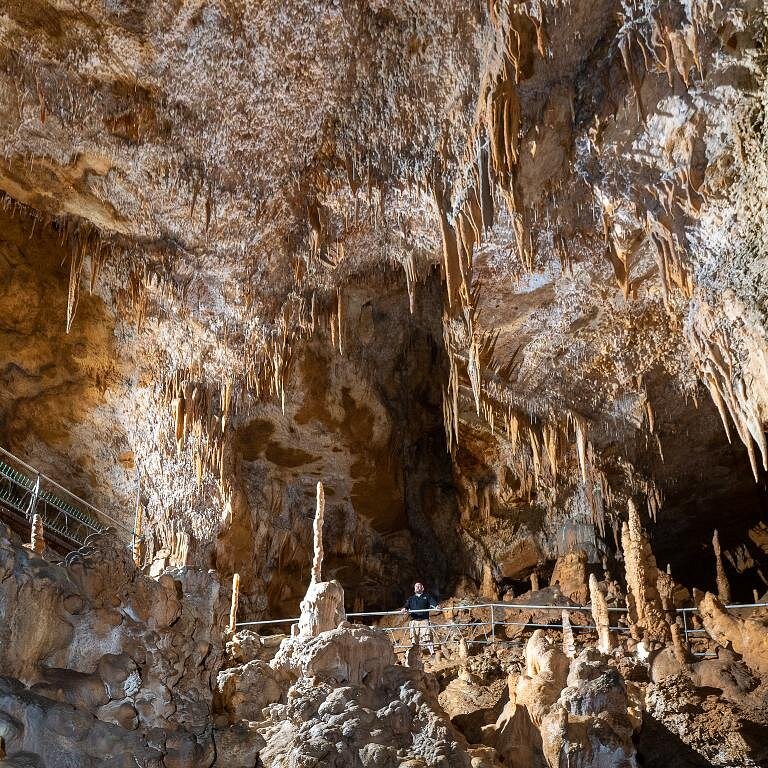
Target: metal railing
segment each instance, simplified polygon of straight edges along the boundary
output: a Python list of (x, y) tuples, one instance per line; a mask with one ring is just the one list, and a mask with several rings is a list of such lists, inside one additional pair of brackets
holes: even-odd
[(112, 528), (123, 534), (134, 544), (135, 534), (109, 515), (65, 488), (54, 480), (0, 446), (0, 505), (31, 526), (35, 514), (40, 515), (46, 532), (52, 532), (66, 545), (73, 545), (77, 548), (83, 545), (88, 536)]
[[(487, 620), (430, 622), (434, 646), (455, 645), (462, 639), (468, 645), (513, 645), (517, 640), (506, 638), (505, 627), (517, 627), (521, 630), (534, 629), (562, 630), (563, 626), (561, 622), (546, 623), (529, 621), (507, 621), (506, 611), (532, 613), (548, 611), (584, 614), (588, 624), (570, 624), (573, 632), (598, 632), (591, 618), (591, 606), (556, 605), (533, 605), (514, 603), (485, 603), (468, 605), (458, 604), (430, 610), (431, 614), (453, 614), (468, 611), (487, 610), (490, 616)], [(699, 612), (697, 607), (675, 609), (677, 614), (682, 618), (685, 643), (689, 644), (691, 636), (703, 636), (709, 639), (705, 629), (689, 627), (688, 615)], [(412, 643), (403, 640), (402, 636), (408, 637), (411, 628), (407, 625), (390, 627), (382, 626), (377, 627), (389, 634), (395, 649), (400, 650), (410, 647)], [(295, 624), (299, 618), (238, 622), (235, 629), (252, 627)], [(356, 612), (346, 614), (348, 618), (379, 618), (389, 616), (403, 617), (402, 611)], [(730, 610), (768, 608), (768, 603), (751, 603), (747, 604), (731, 604), (724, 606)], [(609, 626), (610, 631), (620, 633), (630, 633), (629, 626), (616, 623)], [(616, 614), (626, 614), (628, 609), (620, 607), (609, 607), (608, 612)], [(700, 657), (710, 656), (710, 653), (694, 653)], [(504, 633), (503, 640), (498, 633), (499, 629)]]

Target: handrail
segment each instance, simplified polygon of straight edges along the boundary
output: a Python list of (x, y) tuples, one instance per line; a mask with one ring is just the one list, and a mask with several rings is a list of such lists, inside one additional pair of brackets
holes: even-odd
[(111, 516), (83, 499), (66, 488), (48, 476), (38, 470), (6, 449), (0, 446), (0, 453), (8, 457), (22, 466), (29, 471), (42, 478), (52, 485), (63, 492), (76, 501), (112, 523), (117, 527), (133, 537), (135, 533)]
[[(552, 610), (574, 612), (591, 612), (591, 606), (555, 605), (556, 606), (532, 605), (517, 603), (497, 603), (473, 604), (469, 605), (450, 605), (433, 609), (429, 609), (429, 613), (437, 614), (452, 610), (466, 610), (482, 608), (495, 608), (525, 610)], [(299, 621), (299, 617), (293, 618), (240, 622), (236, 623), (236, 627), (294, 623)], [(389, 611), (355, 612), (345, 614), (349, 617), (367, 617), (395, 615), (399, 616), (403, 615), (402, 610)], [(730, 604), (723, 606), (729, 610), (734, 609), (768, 607), (768, 603), (751, 603), (749, 604)], [(681, 614), (699, 611), (698, 607), (675, 608), (676, 613)], [(629, 610), (624, 607), (609, 607), (607, 611), (625, 613)], [(383, 627), (387, 630), (405, 629), (408, 627)], [(504, 625), (506, 622), (494, 621), (495, 624)], [(554, 627), (558, 625), (542, 625), (549, 627)], [(525, 623), (526, 627), (531, 623)]]

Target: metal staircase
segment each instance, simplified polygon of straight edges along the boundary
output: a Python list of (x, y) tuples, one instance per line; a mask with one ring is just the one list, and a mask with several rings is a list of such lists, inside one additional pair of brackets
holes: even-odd
[(102, 532), (110, 528), (115, 529), (117, 533), (126, 535), (126, 543), (131, 542), (133, 533), (105, 513), (73, 494), (8, 451), (0, 446), (0, 516), (15, 530), (30, 528), (35, 513), (42, 518), (46, 537), (55, 549), (65, 552), (79, 548), (91, 534)]

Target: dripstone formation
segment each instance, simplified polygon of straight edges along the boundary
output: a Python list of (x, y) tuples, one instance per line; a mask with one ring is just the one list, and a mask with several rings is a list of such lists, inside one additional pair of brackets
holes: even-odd
[[(765, 4), (756, 0), (442, 0), (113, 0), (4, 0), (0, 16), (0, 448), (0, 548), (0, 766), (292, 767), (765, 766), (766, 596), (768, 592), (768, 66)], [(356, 616), (399, 609), (416, 580), (440, 601), (435, 658), (411, 644), (403, 615)]]

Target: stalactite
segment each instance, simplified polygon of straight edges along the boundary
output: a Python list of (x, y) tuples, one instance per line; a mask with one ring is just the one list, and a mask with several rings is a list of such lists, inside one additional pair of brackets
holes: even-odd
[(554, 481), (557, 481), (557, 465), (558, 443), (558, 430), (557, 426), (550, 423), (546, 423), (542, 431), (542, 435), (544, 444), (549, 461), (551, 473)]
[(720, 413), (727, 434), (730, 438), (725, 411), (726, 407), (738, 434), (746, 448), (755, 480), (759, 481), (759, 473), (754, 444), (758, 445), (761, 455), (763, 468), (768, 471), (768, 443), (753, 401), (747, 394), (743, 378), (737, 374), (729, 344), (722, 330), (717, 327), (715, 316), (706, 305), (701, 305), (696, 316), (696, 322), (688, 336), (694, 349), (694, 359), (697, 363), (701, 378), (707, 386)]
[(469, 348), (467, 369), (474, 398), (476, 407), (476, 412), (478, 416), (480, 415), (481, 393), (481, 380), (479, 354), (477, 341), (473, 340)]
[(85, 242), (82, 237), (79, 243), (74, 247), (71, 256), (70, 270), (68, 291), (66, 325), (66, 333), (70, 332), (76, 311), (79, 299), (79, 286), (84, 262), (85, 252)]
[(461, 281), (461, 268), (456, 233), (447, 216), (447, 208), (446, 195), (441, 182), (437, 181), (433, 188), (433, 198), (438, 215), (442, 241), (443, 268), (446, 285), (449, 312), (454, 313), (460, 306), (459, 288)]
[(641, 96), (641, 84), (634, 66), (631, 47), (633, 33), (628, 29), (621, 31), (618, 38), (618, 45), (624, 67), (635, 96), (637, 108), (637, 114), (638, 120), (645, 123), (646, 115)]
[(655, 424), (654, 415), (650, 401), (648, 400), (646, 395), (645, 405), (645, 409), (648, 422), (649, 431), (654, 434), (654, 428)]
[(731, 596), (730, 585), (724, 569), (718, 531), (715, 529), (713, 534), (712, 543), (715, 556), (716, 568), (716, 580), (718, 592), (718, 597), (722, 603), (728, 605), (731, 601)]
[(541, 447), (537, 436), (533, 428), (529, 426), (529, 445), (531, 451), (535, 483), (538, 488), (539, 482), (541, 472), (540, 453)]
[(646, 215), (648, 232), (655, 247), (661, 282), (662, 293), (665, 303), (669, 303), (671, 286), (676, 286), (686, 298), (691, 299), (693, 292), (693, 285), (690, 273), (679, 257), (680, 247), (678, 241), (667, 220), (668, 216), (657, 216), (648, 211)]
[(587, 430), (588, 426), (585, 418), (579, 414), (571, 411), (570, 417), (573, 421), (575, 427), (577, 452), (583, 484), (587, 485), (588, 481), (587, 442)]
[(338, 342), (338, 349), (340, 354), (343, 354), (343, 336), (344, 320), (343, 303), (341, 291), (341, 288), (337, 288), (337, 312), (338, 328), (337, 332)]
[(336, 315), (336, 312), (331, 312), (328, 319), (329, 321), (329, 326), (331, 342), (331, 347), (336, 348), (337, 346), (337, 337), (338, 323)]
[(480, 131), (475, 130), (475, 171), (477, 179), (477, 188), (474, 194), (469, 194), (467, 216), (473, 228), (476, 242), (481, 242), (483, 232), (490, 229), (494, 223), (494, 203), (489, 169), (488, 142), (481, 137)]
[(416, 274), (413, 252), (408, 252), (403, 263), (404, 273), (405, 271), (407, 289), (409, 300), (409, 305), (410, 313), (413, 314), (415, 309), (415, 296)]
[(508, 411), (507, 426), (507, 436), (510, 441), (513, 453), (517, 451), (519, 439), (519, 431), (520, 423), (517, 415), (510, 407)]

